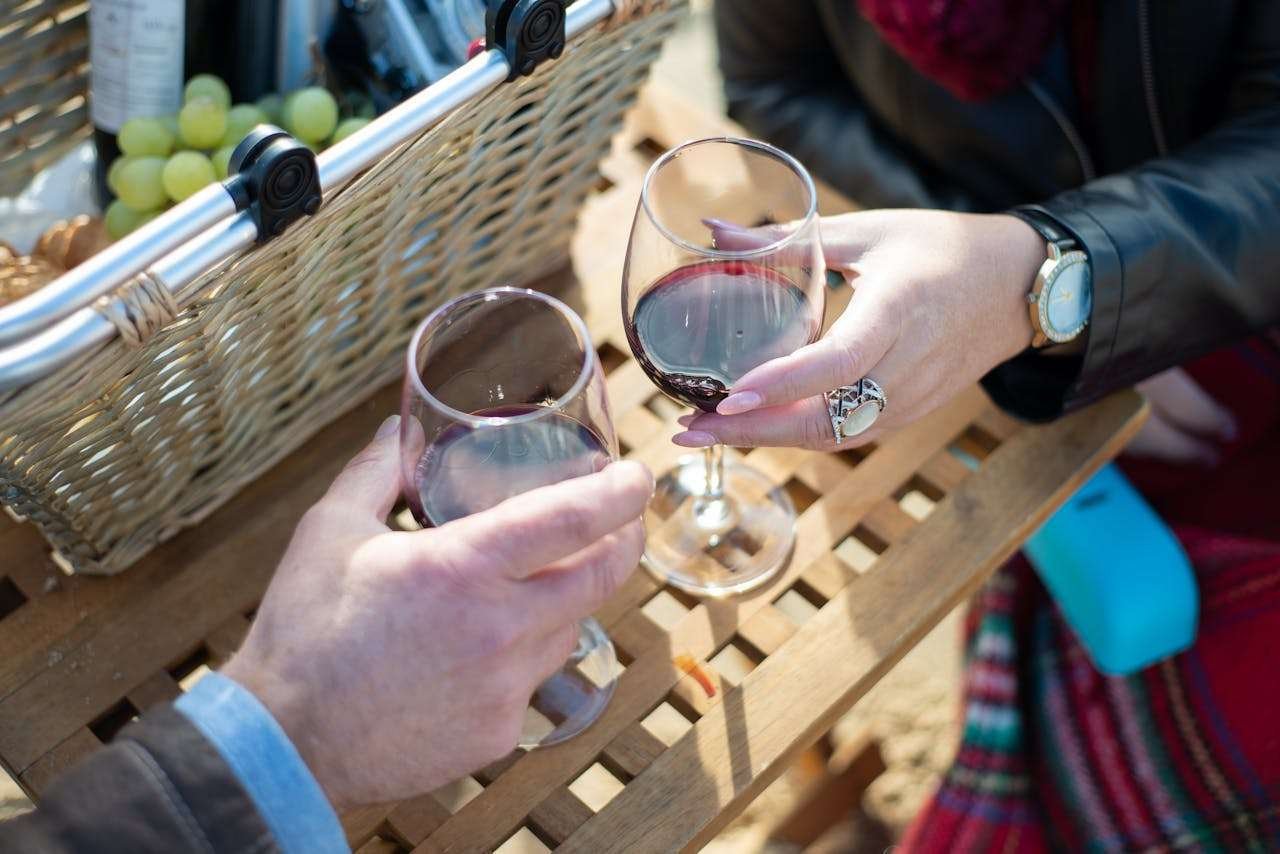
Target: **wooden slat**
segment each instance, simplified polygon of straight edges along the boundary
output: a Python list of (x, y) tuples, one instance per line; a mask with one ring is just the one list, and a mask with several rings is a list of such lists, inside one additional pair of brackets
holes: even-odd
[(640, 774), (666, 749), (666, 745), (638, 722), (630, 724), (604, 751), (601, 760), (607, 769), (616, 775), (624, 779), (634, 778)]
[(643, 654), (649, 647), (664, 640), (667, 635), (643, 613), (637, 610), (632, 612), (609, 628), (609, 634), (615, 646), (632, 658), (636, 658)]
[(772, 606), (762, 608), (740, 626), (738, 635), (763, 656), (771, 655), (793, 636), (797, 628), (795, 623)]
[(392, 806), (384, 804), (359, 808), (346, 813), (341, 818), (350, 848), (357, 849), (377, 833), (382, 826)]
[(887, 768), (877, 743), (870, 734), (863, 732), (842, 747), (841, 754), (832, 758), (833, 773), (817, 781), (800, 795), (791, 810), (780, 819), (770, 834), (770, 838), (803, 847), (813, 844), (828, 829), (848, 817), (861, 801), (867, 787)]
[(387, 816), (386, 825), (395, 838), (408, 848), (418, 844), (448, 819), (450, 812), (429, 793), (403, 802), (395, 806)]
[(86, 728), (80, 728), (42, 755), (40, 759), (16, 775), (26, 794), (37, 800), (58, 776), (78, 763), (101, 746), (101, 742)]
[(249, 620), (236, 612), (212, 630), (206, 637), (205, 642), (206, 646), (213, 657), (220, 662), (226, 661), (239, 649), (250, 627)]
[(905, 537), (918, 523), (895, 502), (891, 500), (885, 500), (878, 503), (863, 520), (861, 525), (885, 543), (895, 543)]
[(918, 468), (917, 475), (944, 494), (954, 490), (970, 473), (970, 469), (961, 462), (954, 454), (944, 450), (934, 455)]
[[(693, 850), (705, 843), (785, 767), (786, 763), (816, 738), (918, 640), (1020, 545), (1054, 508), (1122, 447), (1140, 424), (1140, 406), (1129, 391), (1047, 427), (1018, 433), (988, 459), (982, 470), (936, 508), (928, 525), (919, 527), (907, 542), (886, 552), (881, 566), (812, 617), (789, 643), (754, 670), (737, 689), (560, 848), (566, 853), (647, 850)], [(967, 572), (938, 572), (939, 566), (978, 568)], [(667, 817), (663, 822), (651, 821), (653, 814)]]
[(835, 598), (856, 577), (852, 570), (848, 567), (833, 554), (826, 554), (814, 561), (801, 576), (802, 580), (825, 600)]
[(529, 823), (541, 836), (558, 843), (566, 839), (594, 815), (591, 809), (571, 791), (563, 787), (556, 790), (534, 807), (528, 816)]
[(126, 699), (137, 709), (142, 712), (158, 704), (175, 700), (182, 694), (182, 690), (178, 683), (166, 672), (162, 670), (156, 672), (129, 691), (126, 695)]

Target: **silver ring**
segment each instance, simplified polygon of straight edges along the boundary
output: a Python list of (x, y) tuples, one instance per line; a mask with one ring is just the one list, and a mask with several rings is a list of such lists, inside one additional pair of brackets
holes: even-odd
[(887, 399), (881, 387), (873, 380), (864, 377), (855, 384), (841, 387), (824, 394), (836, 444), (840, 444), (844, 439), (864, 432), (874, 424), (887, 405)]

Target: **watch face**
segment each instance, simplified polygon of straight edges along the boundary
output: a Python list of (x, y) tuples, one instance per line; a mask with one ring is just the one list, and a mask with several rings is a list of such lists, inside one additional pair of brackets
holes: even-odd
[(1091, 297), (1092, 293), (1089, 264), (1085, 263), (1074, 263), (1062, 267), (1047, 288), (1044, 297), (1045, 301), (1043, 317), (1048, 320), (1048, 327), (1045, 331), (1052, 336), (1071, 336), (1088, 320), (1091, 310)]

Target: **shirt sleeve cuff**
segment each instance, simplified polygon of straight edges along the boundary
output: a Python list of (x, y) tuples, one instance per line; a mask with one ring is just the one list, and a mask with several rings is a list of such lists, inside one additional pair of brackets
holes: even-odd
[(210, 672), (174, 704), (216, 748), (250, 796), (284, 854), (325, 854), (350, 851), (337, 815), (291, 741), (270, 713), (252, 693), (224, 675)]

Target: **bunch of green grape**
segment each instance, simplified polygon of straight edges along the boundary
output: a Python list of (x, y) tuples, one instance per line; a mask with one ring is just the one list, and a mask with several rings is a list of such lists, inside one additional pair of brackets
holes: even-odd
[(340, 120), (338, 101), (326, 89), (316, 86), (299, 89), (283, 97), (272, 92), (252, 104), (233, 104), (228, 85), (215, 75), (203, 74), (192, 77), (184, 88), (183, 106), (176, 116), (130, 118), (116, 136), (121, 155), (108, 168), (107, 183), (115, 197), (105, 212), (105, 227), (111, 239), (118, 239), (217, 180), (227, 179), (230, 157), (236, 145), (257, 125), (268, 123), (281, 126), (316, 152), (351, 135), (370, 121), (370, 115), (353, 116)]

